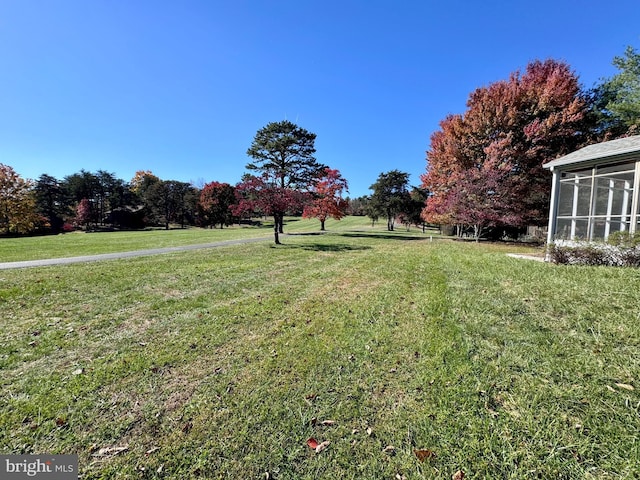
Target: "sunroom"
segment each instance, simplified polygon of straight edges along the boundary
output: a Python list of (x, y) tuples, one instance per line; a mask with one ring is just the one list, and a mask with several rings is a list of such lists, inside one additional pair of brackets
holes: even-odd
[(588, 241), (605, 240), (615, 232), (634, 232), (639, 229), (640, 155), (640, 135), (588, 146), (543, 165), (553, 173), (548, 234), (548, 243), (566, 240), (584, 240)]

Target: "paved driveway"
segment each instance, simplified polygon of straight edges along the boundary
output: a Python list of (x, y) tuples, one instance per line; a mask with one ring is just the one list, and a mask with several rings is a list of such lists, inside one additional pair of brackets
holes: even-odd
[(154, 255), (184, 251), (204, 249), (238, 244), (262, 242), (272, 239), (272, 237), (260, 237), (258, 238), (252, 238), (222, 241), (212, 243), (180, 246), (132, 251), (72, 257), (48, 259), (11, 262), (0, 263), (0, 270), (5, 269), (40, 267), (45, 266), (89, 262), (100, 261)]

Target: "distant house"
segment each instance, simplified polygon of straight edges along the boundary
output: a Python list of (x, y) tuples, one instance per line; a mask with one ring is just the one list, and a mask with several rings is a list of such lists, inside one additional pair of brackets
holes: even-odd
[(639, 189), (640, 177), (640, 135), (588, 146), (543, 165), (553, 173), (548, 235), (548, 243), (560, 240), (605, 240), (616, 231), (634, 232), (639, 228), (640, 218)]

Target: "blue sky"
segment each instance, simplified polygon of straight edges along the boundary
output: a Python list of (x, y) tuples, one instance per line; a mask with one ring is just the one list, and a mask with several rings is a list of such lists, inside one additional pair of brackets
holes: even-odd
[(468, 95), (476, 88), (504, 78), (533, 60), (551, 58), (567, 61), (586, 87), (617, 72), (610, 62), (630, 45), (640, 49), (640, 5), (637, 0), (603, 1), (581, 0), (495, 1), (263, 0), (0, 0), (0, 162), (11, 166), (23, 177), (36, 178), (45, 172), (60, 179), (81, 170), (107, 170), (128, 181), (137, 170), (151, 170), (162, 179), (200, 182), (217, 180), (236, 184), (249, 160), (245, 153), (258, 129), (273, 121), (288, 119), (316, 134), (317, 160), (339, 170), (349, 182), (351, 197), (364, 195), (380, 173), (394, 169), (410, 173), (415, 186), (424, 170), (430, 135), (448, 113), (463, 113)]

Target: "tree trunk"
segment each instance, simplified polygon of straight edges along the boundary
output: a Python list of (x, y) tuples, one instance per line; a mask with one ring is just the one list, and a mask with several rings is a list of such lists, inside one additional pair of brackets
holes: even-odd
[(282, 229), (280, 214), (274, 214), (274, 241), (276, 245), (282, 244), (279, 240), (279, 233), (281, 233), (281, 229)]
[(321, 221), (321, 226), (320, 230), (322, 231), (325, 231), (325, 220), (323, 219), (319, 220)]

